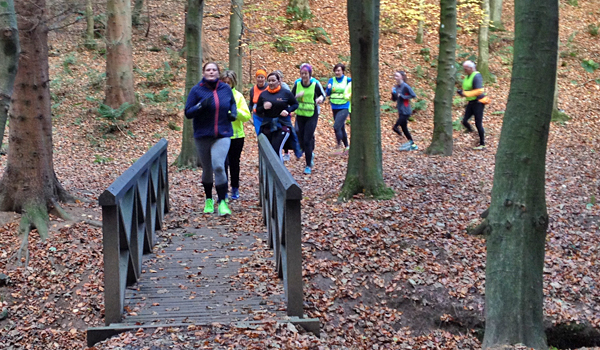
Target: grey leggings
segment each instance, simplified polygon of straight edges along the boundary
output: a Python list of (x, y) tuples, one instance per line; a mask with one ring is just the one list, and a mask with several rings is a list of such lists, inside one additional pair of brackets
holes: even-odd
[(214, 173), (214, 182), (216, 186), (227, 184), (227, 177), (224, 165), (230, 146), (231, 140), (228, 136), (221, 138), (203, 138), (195, 139), (196, 148), (197, 150), (199, 159), (202, 166), (202, 183), (213, 183), (213, 171)]

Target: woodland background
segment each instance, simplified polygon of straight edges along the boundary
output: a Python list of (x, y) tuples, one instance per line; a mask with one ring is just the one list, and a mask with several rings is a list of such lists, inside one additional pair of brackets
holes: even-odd
[[(128, 333), (98, 345), (98, 349), (127, 348), (211, 348), (437, 349), (478, 349), (484, 309), (485, 241), (466, 234), (466, 227), (479, 219), (479, 214), (489, 206), (495, 153), (510, 83), (513, 33), (512, 3), (505, 1), (503, 15), (506, 30), (490, 33), (490, 68), (498, 82), (486, 85), (493, 102), (486, 108), (484, 121), (489, 149), (479, 152), (471, 150), (477, 144), (476, 135), (464, 134), (456, 121), (453, 157), (428, 157), (421, 152), (399, 153), (400, 140), (391, 130), (397, 114), (388, 98), (395, 70), (406, 70), (416, 95), (414, 121), (408, 124), (416, 143), (423, 149), (431, 141), (438, 35), (435, 2), (428, 3), (423, 44), (415, 44), (416, 24), (404, 11), (410, 3), (382, 1), (380, 56), (384, 180), (397, 194), (387, 201), (355, 200), (340, 203), (336, 197), (345, 176), (346, 156), (335, 154), (331, 112), (325, 105), (317, 130), (316, 163), (312, 176), (302, 175), (303, 161), (292, 161), (286, 165), (303, 189), (303, 241), (306, 312), (311, 317), (319, 317), (323, 325), (322, 338), (270, 323), (256, 330), (242, 330), (223, 325), (194, 329), (165, 329), (152, 333)], [(21, 242), (15, 234), (20, 215), (3, 212), (0, 230), (0, 272), (7, 275), (11, 283), (0, 287), (0, 299), (9, 316), (0, 322), (0, 347), (19, 349), (55, 348), (62, 349), (85, 347), (85, 328), (103, 324), (102, 230), (89, 222), (101, 219), (97, 199), (101, 192), (162, 136), (169, 141), (169, 158), (175, 160), (180, 149), (186, 63), (179, 53), (183, 46), (184, 1), (146, 2), (141, 25), (133, 29), (136, 92), (143, 107), (135, 119), (118, 124), (97, 110), (104, 97), (105, 64), (101, 37), (96, 50), (85, 49), (82, 22), (50, 32), (50, 68), (54, 137), (54, 168), (63, 186), (80, 200), (64, 207), (78, 220), (70, 223), (51, 216), (51, 237), (44, 243), (31, 234), (29, 246), (32, 258), (27, 267), (19, 266), (13, 258)], [(576, 324), (597, 335), (600, 324), (600, 270), (598, 241), (600, 214), (599, 136), (600, 126), (600, 49), (598, 1), (560, 1), (559, 106), (570, 118), (552, 123), (548, 148), (546, 197), (550, 216), (544, 273), (545, 314), (546, 326), (563, 340), (548, 343), (562, 349), (591, 346), (579, 337), (560, 336), (560, 330)], [(298, 64), (309, 61), (322, 81), (332, 76), (332, 65), (342, 61), (351, 67), (345, 4), (330, 0), (311, 2), (312, 19), (294, 22), (286, 13), (287, 1), (252, 1), (244, 3), (244, 87), (250, 87), (255, 69), (282, 70), (288, 83), (298, 78)], [(256, 142), (252, 126), (246, 125), (247, 142), (242, 157), (242, 199), (231, 204), (234, 215), (226, 220), (199, 215), (203, 201), (199, 170), (170, 168), (172, 210), (167, 219), (167, 225), (227, 226), (231, 231), (255, 233), (258, 243), (263, 237), (258, 200)], [(209, 49), (204, 57), (227, 66), (229, 1), (211, 0), (205, 3), (204, 32)], [(459, 13), (457, 62), (477, 55), (476, 13), (467, 9)], [(278, 291), (269, 253), (257, 253), (251, 263), (258, 268), (246, 283)], [(462, 118), (462, 99), (454, 99), (453, 120)], [(105, 5), (100, 1), (93, 6), (100, 21)]]

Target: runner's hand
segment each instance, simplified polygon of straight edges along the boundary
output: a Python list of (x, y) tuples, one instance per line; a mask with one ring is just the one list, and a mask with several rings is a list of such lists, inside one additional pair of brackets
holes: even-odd
[(265, 101), (263, 105), (264, 109), (269, 110), (267, 109), (271, 109), (272, 105), (272, 103), (268, 101)]
[(283, 117), (287, 117), (289, 114), (290, 113), (286, 110), (284, 110), (279, 114)]

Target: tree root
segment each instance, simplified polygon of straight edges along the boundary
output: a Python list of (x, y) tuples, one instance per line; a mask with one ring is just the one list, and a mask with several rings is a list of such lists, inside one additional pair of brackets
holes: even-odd
[(53, 200), (51, 200), (51, 210), (54, 215), (66, 221), (72, 221), (72, 217), (63, 209), (57, 201)]
[(16, 253), (17, 262), (20, 264), (24, 253), (25, 257), (25, 266), (28, 266), (29, 258), (28, 242), (29, 234), (33, 229), (37, 229), (37, 230), (43, 243), (48, 237), (48, 223), (49, 217), (46, 205), (44, 204), (29, 204), (24, 207), (20, 224), (18, 230), (19, 235), (22, 236), (22, 241), (19, 249)]

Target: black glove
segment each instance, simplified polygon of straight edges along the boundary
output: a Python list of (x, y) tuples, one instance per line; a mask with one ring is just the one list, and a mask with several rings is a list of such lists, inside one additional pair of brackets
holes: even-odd
[(463, 96), (465, 96), (463, 94), (463, 90), (462, 89), (458, 89), (457, 92), (458, 95)]
[(238, 117), (230, 112), (232, 111), (229, 111), (228, 114), (228, 120), (231, 122), (235, 121), (237, 118)]
[(212, 104), (214, 104), (214, 98), (212, 95), (199, 101), (197, 105), (196, 105), (198, 110), (199, 110), (203, 109)]

